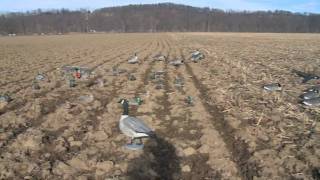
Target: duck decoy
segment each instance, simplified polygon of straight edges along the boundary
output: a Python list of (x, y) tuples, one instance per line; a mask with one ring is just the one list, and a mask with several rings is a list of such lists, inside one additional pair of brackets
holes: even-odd
[(135, 64), (139, 62), (139, 60), (136, 52), (133, 57), (131, 57), (128, 61), (129, 64)]
[(76, 86), (77, 84), (76, 85), (76, 81), (74, 77), (75, 76), (69, 75), (67, 81), (69, 87), (72, 88)]
[(178, 67), (184, 63), (184, 61), (179, 59), (171, 61), (168, 63), (174, 66)]
[(281, 91), (282, 89), (282, 87), (280, 83), (271, 83), (273, 84), (268, 84), (263, 86), (263, 90), (264, 89), (268, 91)]
[(311, 106), (320, 106), (320, 97), (318, 97), (316, 98), (303, 100), (302, 102), (304, 105)]
[(316, 91), (320, 92), (320, 85), (316, 85), (316, 86), (311, 87), (304, 91), (305, 92)]
[(159, 54), (156, 55), (152, 58), (156, 61), (165, 61), (166, 60), (166, 56)]
[(310, 91), (305, 93), (300, 96), (302, 99), (307, 99), (305, 100), (309, 99), (312, 99), (320, 97), (320, 94), (318, 90), (314, 91)]
[(303, 78), (302, 83), (306, 83), (311, 80), (316, 79), (320, 79), (320, 77), (317, 75), (309, 73), (307, 73), (300, 71), (294, 69), (293, 71), (292, 69), (292, 72)]
[(178, 88), (182, 88), (184, 85), (184, 79), (180, 77), (176, 77), (174, 81), (174, 85)]
[(0, 95), (0, 102), (4, 102), (8, 103), (13, 100), (9, 95), (10, 94), (4, 93), (6, 94)]
[(192, 96), (187, 96), (185, 100), (185, 101), (188, 105), (192, 106), (194, 101)]
[(198, 62), (200, 60), (204, 59), (204, 55), (198, 50), (194, 51), (191, 55), (191, 60), (194, 62)]
[(155, 137), (155, 133), (141, 120), (135, 117), (133, 117), (129, 116), (129, 104), (128, 100), (124, 99), (122, 99), (118, 102), (121, 103), (123, 108), (123, 113), (120, 118), (119, 125), (120, 131), (127, 136), (131, 138), (131, 141), (125, 146), (127, 149), (134, 150), (138, 150), (143, 149), (144, 145), (143, 146), (142, 138), (144, 138)]
[(39, 81), (43, 81), (45, 79), (45, 75), (40, 73), (38, 73), (35, 78), (35, 80)]

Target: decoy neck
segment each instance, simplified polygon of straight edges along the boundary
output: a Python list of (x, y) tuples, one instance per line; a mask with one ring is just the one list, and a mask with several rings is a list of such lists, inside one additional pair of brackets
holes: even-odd
[(124, 99), (122, 99), (118, 102), (122, 104), (123, 110), (123, 114), (121, 115), (127, 115), (128, 117), (129, 113), (129, 104), (128, 100)]

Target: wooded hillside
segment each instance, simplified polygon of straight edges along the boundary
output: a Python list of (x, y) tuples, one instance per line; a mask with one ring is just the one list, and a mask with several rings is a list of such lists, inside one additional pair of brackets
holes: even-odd
[(163, 4), (143, 5), (133, 5), (98, 9), (92, 12), (85, 10), (71, 11), (67, 9), (46, 11), (38, 10), (30, 12), (20, 13), (11, 13), (0, 15), (0, 34), (28, 34), (82, 32), (93, 32), (97, 31), (110, 32), (211, 32), (304, 32), (320, 33), (320, 14), (294, 13), (283, 11), (258, 11), (254, 12), (244, 11), (225, 11), (217, 9), (203, 8), (194, 7), (169, 3), (161, 3)]

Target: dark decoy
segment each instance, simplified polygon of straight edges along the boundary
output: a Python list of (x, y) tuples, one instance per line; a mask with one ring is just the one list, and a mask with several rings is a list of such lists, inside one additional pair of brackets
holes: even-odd
[(316, 79), (320, 79), (320, 77), (317, 75), (309, 73), (307, 73), (300, 71), (296, 70), (292, 70), (292, 72), (303, 78), (302, 83), (306, 83), (311, 80)]

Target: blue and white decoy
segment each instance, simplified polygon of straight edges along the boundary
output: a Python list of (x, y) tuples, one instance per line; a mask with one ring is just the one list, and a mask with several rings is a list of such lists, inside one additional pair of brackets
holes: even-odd
[(304, 92), (308, 92), (312, 91), (315, 92), (320, 92), (320, 85), (316, 85), (312, 87), (311, 87), (304, 91)]
[(136, 52), (133, 57), (131, 57), (128, 61), (129, 64), (135, 64), (139, 62), (139, 60)]
[(305, 100), (309, 99), (312, 99), (320, 97), (320, 94), (318, 90), (314, 90), (316, 91), (310, 91), (305, 93), (300, 96), (302, 99), (307, 99)]
[(281, 91), (282, 89), (282, 87), (280, 83), (271, 83), (273, 84), (268, 84), (263, 86), (263, 90), (264, 89), (268, 91)]
[(198, 50), (194, 51), (191, 55), (191, 60), (194, 62), (198, 62), (200, 60), (204, 59), (204, 55)]
[(307, 99), (302, 101), (302, 104), (309, 106), (320, 106), (320, 97), (317, 98), (309, 99)]
[(123, 108), (123, 113), (121, 116), (119, 123), (119, 127), (122, 133), (131, 138), (131, 139), (130, 143), (125, 146), (127, 148), (131, 150), (138, 150), (143, 149), (144, 145), (143, 146), (142, 138), (156, 137), (155, 136), (155, 135), (151, 128), (146, 125), (143, 121), (137, 118), (129, 116), (129, 101), (125, 99), (122, 99), (118, 102), (121, 103)]

